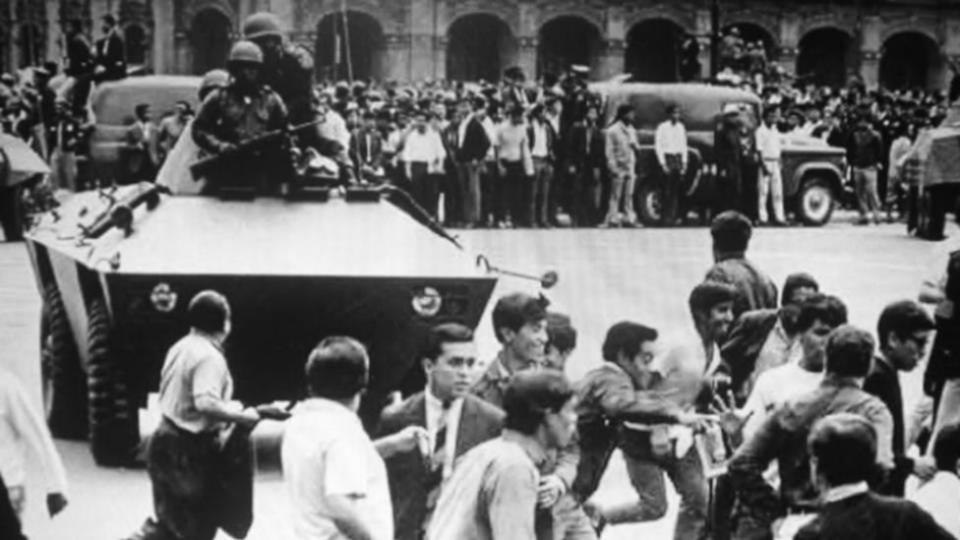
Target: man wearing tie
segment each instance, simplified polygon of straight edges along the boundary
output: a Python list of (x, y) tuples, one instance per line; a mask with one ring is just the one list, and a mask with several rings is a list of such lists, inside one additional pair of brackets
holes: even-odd
[(117, 22), (113, 15), (107, 14), (101, 18), (104, 37), (96, 41), (95, 49), (96, 53), (94, 73), (94, 78), (97, 83), (122, 79), (126, 76), (126, 66), (124, 42), (117, 29)]
[[(427, 375), (427, 386), (425, 390), (384, 411), (378, 431), (378, 447), (386, 461), (395, 518), (395, 535), (398, 540), (419, 540), (425, 532), (444, 481), (452, 474), (455, 460), (478, 444), (499, 436), (502, 427), (503, 411), (469, 394), (476, 360), (476, 348), (472, 331), (461, 324), (449, 323), (436, 326), (429, 332), (422, 362)], [(384, 449), (379, 442), (413, 426), (425, 428), (427, 443), (420, 448), (413, 447)]]

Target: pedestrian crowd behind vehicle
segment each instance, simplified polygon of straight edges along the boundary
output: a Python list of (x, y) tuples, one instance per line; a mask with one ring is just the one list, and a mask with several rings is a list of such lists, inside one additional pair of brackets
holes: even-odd
[[(269, 86), (284, 103), (290, 125), (318, 121), (317, 133), (305, 143), (339, 159), (355, 182), (387, 182), (406, 189), (427, 213), (450, 227), (608, 227), (637, 225), (638, 140), (635, 119), (625, 111), (606, 111), (602, 97), (588, 88), (586, 66), (574, 66), (562, 75), (547, 74), (531, 82), (518, 67), (506, 69), (500, 82), (425, 81), (413, 84), (373, 81), (315, 83), (312, 55), (287, 41), (276, 19), (260, 13), (248, 20), (245, 35), (261, 49), (259, 83)], [(752, 122), (726, 114), (719, 125), (734, 125), (728, 135), (718, 133), (718, 154), (748, 164), (735, 180), (724, 167), (708, 200), (687, 204), (688, 148), (683, 129), (684, 109), (675, 103), (664, 108), (654, 142), (663, 190), (661, 198), (664, 225), (690, 221), (691, 210), (699, 210), (700, 222), (729, 208), (742, 211), (757, 223), (787, 224), (793, 209), (784, 206), (781, 152), (788, 140), (814, 138), (846, 150), (850, 166), (848, 179), (856, 191), (860, 223), (879, 222), (883, 212), (889, 220), (907, 212), (902, 161), (919, 130), (940, 124), (949, 105), (943, 91), (868, 89), (854, 78), (843, 88), (818, 85), (803, 77), (790, 78), (763, 56), (763, 46), (747, 44), (732, 31), (723, 37), (722, 69), (713, 83), (740, 87), (760, 95), (764, 108)], [(0, 78), (4, 130), (30, 142), (51, 165), (53, 187), (74, 190), (115, 182), (154, 180), (195, 114), (187, 101), (160, 119), (149, 103), (139, 103), (132, 112), (121, 163), (112, 178), (93, 179), (82, 167), (93, 120), (86, 102), (94, 85), (126, 76), (122, 43), (113, 16), (103, 17), (103, 37), (92, 47), (76, 21), (66, 24), (63, 65), (52, 62)], [(216, 153), (223, 147), (200, 143), (199, 154)], [(167, 174), (190, 176), (182, 167)]]

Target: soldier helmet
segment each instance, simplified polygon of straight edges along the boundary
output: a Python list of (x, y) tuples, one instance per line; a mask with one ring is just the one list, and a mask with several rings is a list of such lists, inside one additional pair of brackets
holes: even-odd
[(251, 40), (269, 36), (283, 37), (284, 33), (282, 24), (279, 18), (273, 14), (268, 12), (259, 12), (251, 15), (246, 18), (243, 25), (243, 35), (245, 40)]
[(230, 51), (228, 59), (228, 65), (238, 63), (263, 64), (263, 54), (259, 46), (251, 41), (241, 40), (234, 44)]
[(229, 75), (224, 69), (214, 69), (204, 74), (200, 85), (199, 94), (204, 96), (210, 91), (216, 88), (225, 87), (228, 83), (229, 79)]

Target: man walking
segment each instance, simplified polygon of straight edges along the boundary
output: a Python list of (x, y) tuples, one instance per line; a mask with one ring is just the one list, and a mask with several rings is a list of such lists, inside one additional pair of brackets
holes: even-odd
[(848, 160), (852, 168), (858, 201), (860, 217), (858, 224), (865, 225), (870, 223), (870, 213), (874, 224), (879, 224), (879, 213), (882, 209), (877, 189), (877, 180), (878, 172), (882, 167), (885, 156), (884, 148), (880, 135), (870, 127), (866, 115), (862, 114), (857, 121), (856, 126), (848, 141), (847, 148)]
[(95, 56), (94, 79), (97, 83), (122, 79), (126, 77), (127, 73), (124, 42), (117, 28), (116, 18), (110, 14), (101, 17), (103, 37), (96, 42), (95, 49)]
[(777, 288), (773, 281), (752, 262), (745, 257), (752, 234), (752, 226), (748, 218), (736, 211), (728, 211), (717, 216), (711, 226), (711, 234), (713, 241), (713, 253), (715, 264), (706, 274), (705, 280), (725, 282), (734, 285), (738, 291), (734, 306), (734, 315), (737, 319), (744, 312), (759, 309), (775, 309), (777, 305)]
[(594, 226), (603, 218), (601, 201), (603, 172), (605, 158), (604, 151), (604, 134), (598, 125), (599, 109), (591, 104), (586, 110), (585, 117), (573, 124), (569, 132), (566, 153), (569, 179), (571, 179), (571, 218), (574, 226)]
[(460, 324), (449, 323), (436, 326), (430, 331), (422, 360), (427, 379), (425, 390), (384, 411), (378, 430), (378, 438), (394, 435), (412, 426), (422, 428), (427, 436), (426, 455), (422, 454), (419, 445), (385, 456), (394, 513), (395, 537), (399, 540), (419, 540), (427, 529), (434, 507), (446, 480), (453, 474), (455, 461), (479, 444), (499, 436), (503, 421), (502, 411), (469, 393), (472, 372), (476, 361), (476, 347), (472, 330)]
[(457, 130), (456, 159), (455, 163), (457, 180), (462, 203), (462, 220), (469, 229), (482, 223), (482, 210), (485, 203), (482, 199), (481, 180), (485, 159), (493, 145), (483, 124), (486, 118), (486, 106), (484, 101), (479, 98), (472, 103), (466, 101), (461, 104), (460, 109), (463, 116)]
[(672, 104), (667, 107), (668, 119), (659, 125), (655, 134), (655, 149), (658, 163), (663, 174), (662, 207), (662, 225), (671, 226), (676, 223), (678, 210), (680, 205), (680, 196), (688, 163), (688, 153), (686, 129), (681, 121), (681, 111), (678, 105)]

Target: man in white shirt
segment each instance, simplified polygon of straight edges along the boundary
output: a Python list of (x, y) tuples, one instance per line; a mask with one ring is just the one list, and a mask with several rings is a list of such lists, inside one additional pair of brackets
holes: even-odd
[(764, 112), (763, 122), (756, 131), (756, 145), (762, 159), (761, 172), (759, 176), (758, 195), (758, 209), (759, 223), (766, 223), (769, 217), (768, 208), (768, 199), (772, 199), (774, 222), (777, 226), (785, 224), (781, 159), (782, 151), (782, 137), (777, 128), (779, 111), (773, 107), (768, 107)]
[(688, 163), (688, 147), (686, 130), (681, 121), (681, 111), (678, 105), (672, 104), (667, 107), (668, 119), (659, 125), (655, 134), (655, 149), (658, 162), (664, 176), (662, 205), (663, 211), (663, 225), (672, 225), (676, 222), (681, 190)]
[(12, 374), (0, 368), (0, 474), (6, 487), (14, 511), (22, 518), (26, 502), (27, 458), (30, 454), (38, 463), (45, 476), (46, 504), (51, 517), (57, 515), (67, 504), (67, 483), (65, 469), (42, 417), (31, 404), (22, 383)]
[(292, 509), (293, 537), (302, 540), (394, 540), (393, 518), (389, 487), (384, 463), (357, 416), (361, 392), (368, 386), (369, 358), (363, 345), (349, 337), (329, 337), (320, 342), (310, 355), (306, 365), (307, 386), (311, 397), (298, 406), (287, 425), (281, 448), (281, 455), (284, 478)]
[(440, 134), (428, 126), (426, 112), (419, 111), (414, 114), (414, 128), (406, 137), (401, 154), (401, 160), (404, 164), (407, 178), (411, 185), (412, 193), (415, 199), (429, 215), (436, 218), (438, 213), (439, 195), (439, 184), (434, 171), (441, 169), (446, 154)]
[(956, 504), (960, 499), (960, 430), (960, 424), (952, 424), (942, 428), (933, 444), (933, 455), (938, 471), (933, 479), (920, 486), (909, 498), (930, 514), (938, 524), (956, 537), (960, 539), (960, 512), (957, 511)]
[[(425, 390), (384, 411), (379, 424), (377, 446), (385, 460), (391, 487), (397, 540), (419, 540), (427, 528), (431, 515), (444, 483), (452, 474), (455, 461), (478, 444), (499, 436), (502, 426), (503, 412), (470, 393), (476, 361), (476, 347), (472, 330), (460, 324), (447, 322), (431, 329), (421, 356), (428, 383)], [(425, 435), (421, 446), (402, 434), (416, 427)], [(402, 443), (386, 451), (385, 444), (390, 438)]]

